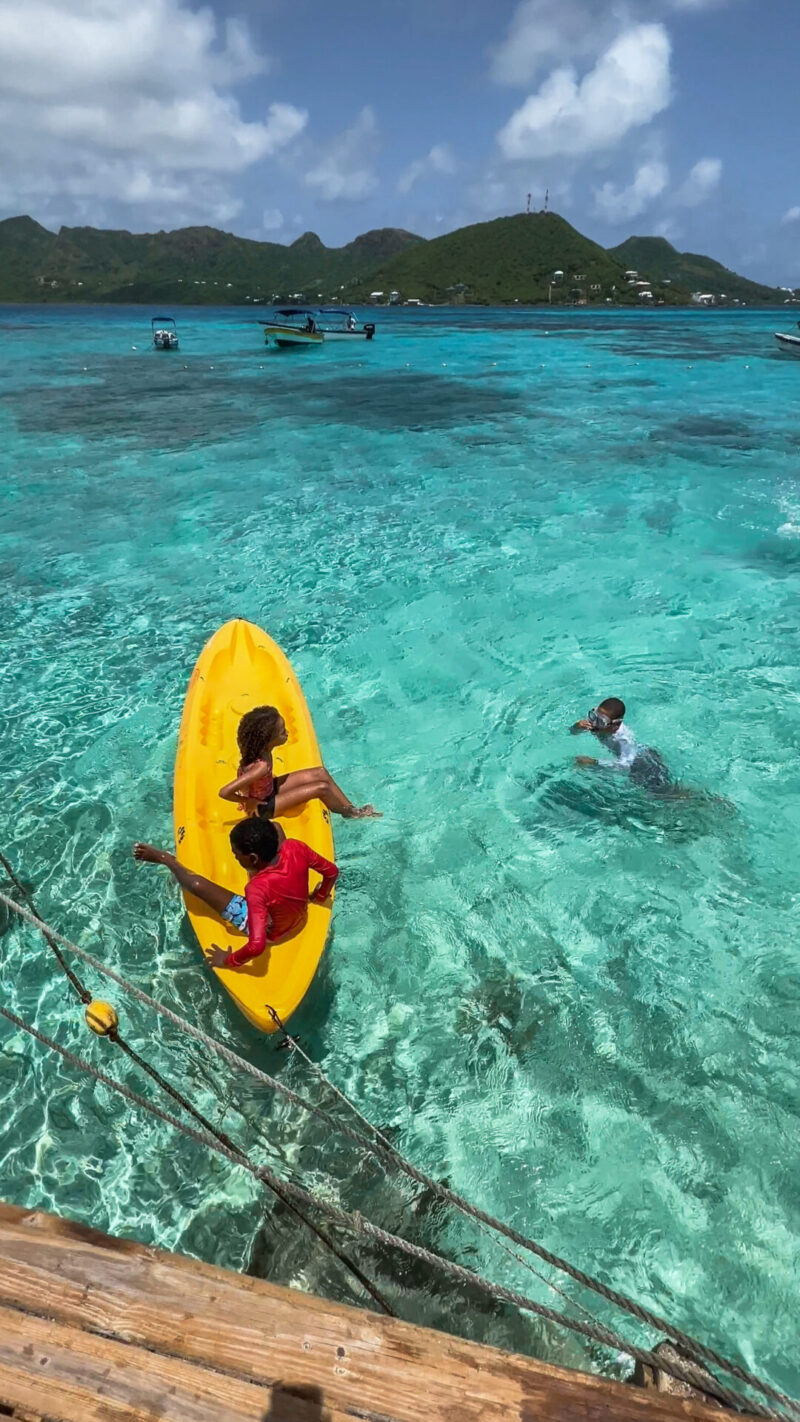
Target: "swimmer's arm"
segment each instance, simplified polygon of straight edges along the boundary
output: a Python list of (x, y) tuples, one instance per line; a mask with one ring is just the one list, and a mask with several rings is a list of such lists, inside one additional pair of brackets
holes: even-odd
[(585, 731), (591, 731), (591, 723), (586, 719), (581, 719), (572, 725), (570, 729), (570, 734), (575, 735)]
[(605, 770), (609, 770), (618, 773), (625, 770), (625, 766), (615, 759), (607, 758), (600, 759), (587, 756), (577, 756), (575, 759), (575, 764), (580, 767), (587, 767)]
[(223, 799), (233, 801), (237, 800), (242, 801), (250, 798), (246, 792), (249, 786), (270, 772), (271, 764), (265, 760), (259, 760), (250, 767), (233, 781), (222, 787), (219, 791), (219, 797)]

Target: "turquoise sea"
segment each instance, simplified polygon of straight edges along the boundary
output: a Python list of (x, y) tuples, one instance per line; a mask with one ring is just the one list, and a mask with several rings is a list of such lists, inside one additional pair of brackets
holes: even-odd
[[(149, 310), (0, 308), (0, 522), (3, 790), (0, 842), (50, 921), (162, 999), (300, 1089), (305, 1069), (246, 1028), (203, 967), (169, 876), (131, 861), (134, 838), (170, 845), (172, 764), (185, 685), (201, 645), (221, 622), (239, 614), (264, 626), (288, 652), (302, 680), (328, 766), (354, 798), (382, 808), (383, 820), (335, 825), (342, 881), (325, 968), (294, 1025), (322, 1068), (420, 1165), (569, 1258), (800, 1394), (794, 1338), (799, 1299), (800, 881), (800, 363), (778, 356), (771, 332), (794, 327), (785, 312), (380, 311), (374, 343), (273, 356), (248, 311), (178, 311), (180, 353), (149, 350)], [(250, 1178), (137, 1111), (2, 1024), (0, 1197), (351, 1300), (356, 1288), (289, 1219), (270, 1212)], [(114, 991), (127, 1038), (242, 1142), (293, 1178), (561, 1307), (560, 1299), (476, 1232), (272, 1100)], [(467, 1307), (422, 1270), (367, 1260), (401, 1314), (568, 1361), (614, 1371), (618, 1360), (475, 1301)], [(1, 918), (2, 994), (14, 1010), (132, 1084), (137, 1072), (87, 1033), (59, 972), (35, 934)], [(623, 696), (637, 737), (658, 748), (691, 796), (667, 801), (616, 777), (576, 769), (568, 724), (607, 694)]]

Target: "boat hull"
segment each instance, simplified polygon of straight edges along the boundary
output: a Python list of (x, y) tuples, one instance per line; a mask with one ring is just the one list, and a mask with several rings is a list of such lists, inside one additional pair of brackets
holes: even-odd
[(800, 336), (775, 332), (775, 337), (780, 349), (787, 353), (796, 356), (800, 356)]
[(265, 326), (265, 343), (273, 348), (284, 349), (303, 346), (318, 346), (323, 344), (324, 340), (323, 334), (317, 331), (311, 332), (287, 326)]
[(367, 330), (363, 329), (350, 331), (348, 330), (331, 330), (322, 328), (325, 341), (343, 341), (370, 340), (374, 338), (374, 328)]

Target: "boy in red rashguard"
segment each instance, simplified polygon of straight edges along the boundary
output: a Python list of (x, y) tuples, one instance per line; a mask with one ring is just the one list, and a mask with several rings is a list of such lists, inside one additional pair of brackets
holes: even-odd
[[(250, 818), (237, 824), (231, 832), (230, 839), (234, 855), (250, 877), (243, 897), (182, 866), (173, 854), (144, 843), (135, 844), (133, 854), (137, 860), (166, 866), (183, 888), (207, 904), (236, 929), (248, 932), (248, 943), (235, 950), (226, 950), (215, 944), (204, 954), (211, 967), (239, 968), (260, 955), (270, 943), (280, 940), (302, 921), (309, 902), (320, 903), (327, 899), (338, 876), (338, 867), (300, 841), (285, 838), (272, 821)], [(321, 882), (313, 892), (309, 893), (309, 868), (321, 875)]]

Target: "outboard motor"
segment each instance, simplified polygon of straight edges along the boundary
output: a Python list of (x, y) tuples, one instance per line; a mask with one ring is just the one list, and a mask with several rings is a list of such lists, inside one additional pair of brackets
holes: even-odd
[(364, 323), (364, 331), (367, 340), (372, 340), (375, 333), (375, 323), (368, 322), (370, 323)]

